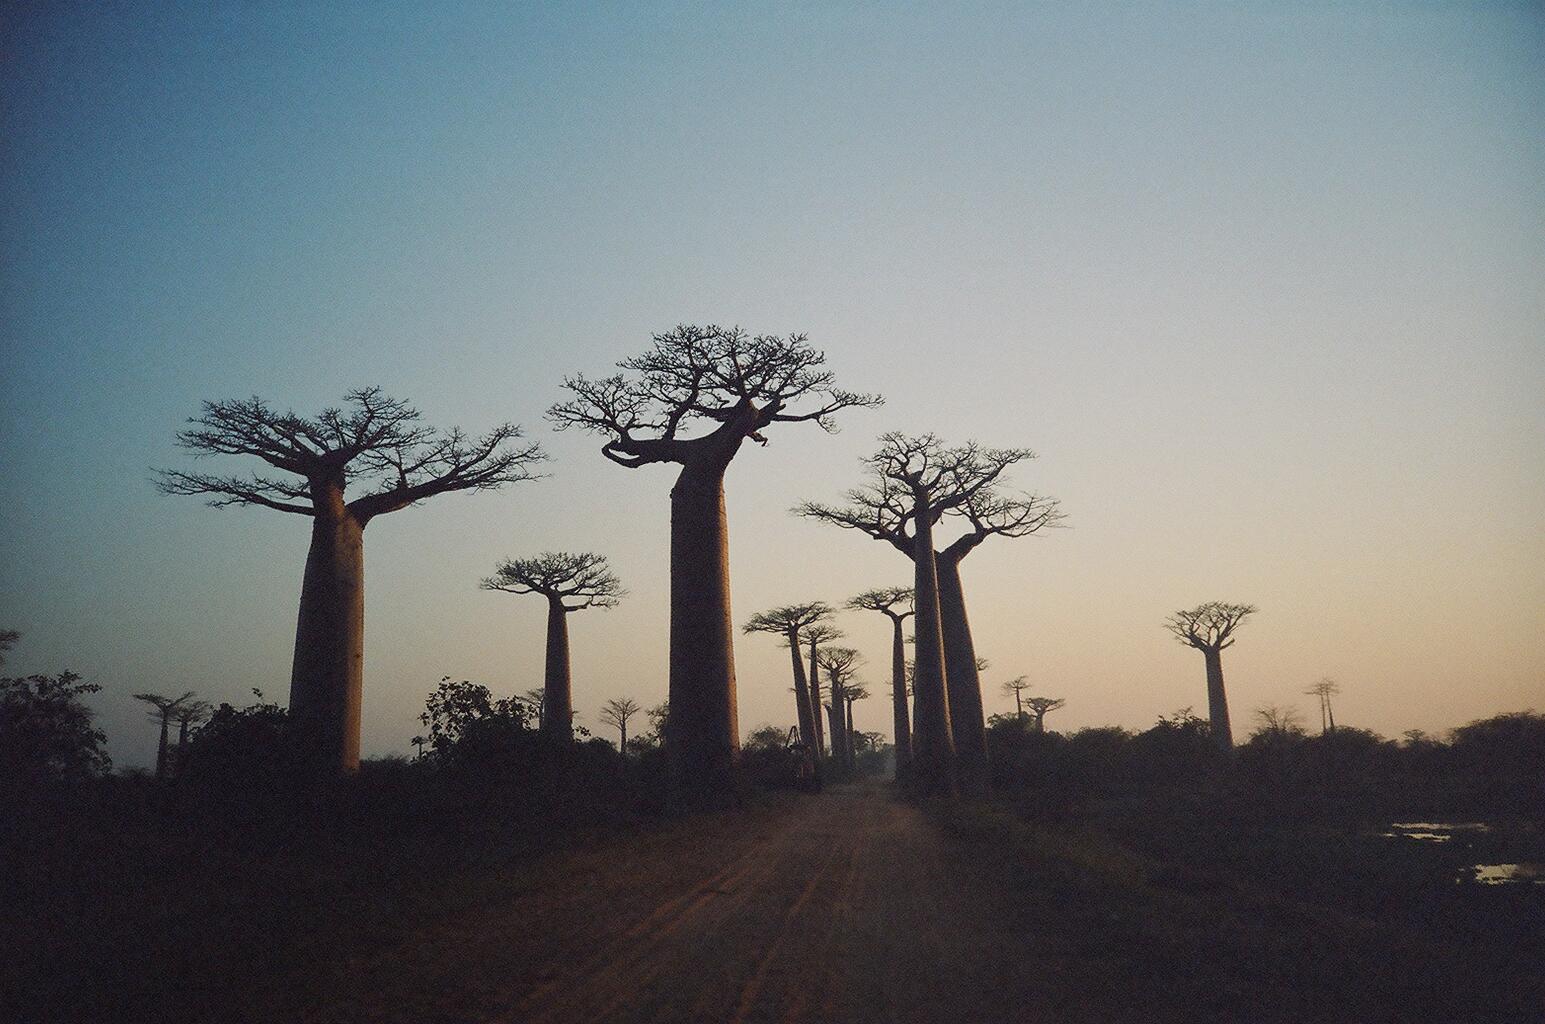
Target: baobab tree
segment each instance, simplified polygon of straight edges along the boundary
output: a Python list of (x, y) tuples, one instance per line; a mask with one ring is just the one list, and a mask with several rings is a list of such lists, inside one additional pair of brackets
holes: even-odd
[(147, 714), (150, 720), (159, 724), (159, 738), (155, 768), (155, 778), (160, 779), (165, 777), (168, 765), (169, 737), (170, 726), (182, 705), (193, 700), (194, 694), (191, 690), (178, 697), (169, 697), (148, 693), (132, 694), (134, 699), (150, 705), (154, 709)]
[(601, 718), (609, 724), (619, 729), (619, 752), (623, 754), (627, 753), (627, 729), (629, 720), (641, 710), (641, 706), (633, 699), (624, 697), (607, 701), (601, 711)]
[(819, 712), (812, 700), (811, 691), (802, 660), (801, 632), (829, 618), (834, 611), (825, 602), (813, 602), (807, 604), (783, 606), (756, 614), (742, 627), (745, 633), (772, 633), (783, 637), (790, 651), (796, 702), (797, 721), (801, 741), (813, 752), (818, 751), (816, 724)]
[[(806, 627), (803, 632), (803, 638), (808, 647), (809, 671), (812, 706), (815, 720), (816, 744), (814, 751), (817, 759), (825, 755), (826, 749), (825, 727), (821, 715), (823, 704), (821, 681), (820, 653), (824, 646), (845, 637), (844, 632), (827, 622), (821, 621)], [(836, 757), (835, 737), (830, 752)]]
[[(1028, 449), (990, 449), (971, 443), (949, 448), (932, 435), (916, 437), (893, 433), (881, 436), (882, 448), (865, 461), (872, 480), (865, 486), (849, 491), (844, 507), (808, 502), (794, 509), (797, 514), (861, 532), (890, 544), (913, 560), (916, 619), (914, 758), (921, 764), (924, 788), (951, 788), (955, 758), (966, 787), (977, 792), (987, 785), (985, 720), (979, 672), (959, 575), (959, 562), (990, 535), (1025, 536), (1063, 520), (1056, 500), (1031, 494), (1008, 496), (1001, 492), (1002, 475), (1018, 462), (1035, 457)], [(936, 551), (933, 528), (945, 514), (965, 519), (968, 531)]]
[(205, 701), (191, 699), (177, 706), (175, 715), (178, 726), (178, 740), (176, 750), (175, 765), (178, 776), (182, 774), (185, 766), (191, 730), (206, 721), (214, 710), (212, 705)]
[(364, 636), (363, 533), (370, 521), (446, 492), (487, 490), (536, 478), (530, 467), (546, 458), (537, 444), (514, 445), (521, 436), (520, 428), (504, 423), (476, 439), (455, 428), (443, 432), (421, 424), (419, 411), (373, 387), (348, 392), (344, 408), (330, 408), (311, 418), (274, 410), (260, 398), (206, 402), (190, 428), (177, 434), (178, 445), (199, 455), (253, 456), (283, 475), (222, 476), (165, 469), (158, 474), (158, 487), (166, 494), (208, 496), (210, 506), (253, 505), (312, 519), (312, 533), (303, 580), (291, 679), (289, 721), (294, 749), (317, 776), (358, 769)]
[(562, 744), (573, 741), (573, 709), (568, 614), (585, 609), (615, 607), (626, 592), (602, 555), (589, 553), (545, 552), (535, 558), (503, 560), (492, 575), (479, 583), (482, 589), (519, 594), (536, 594), (545, 598), (548, 606), (544, 682), (539, 729), (542, 735)]
[(878, 612), (887, 616), (892, 624), (892, 682), (894, 747), (898, 774), (902, 771), (911, 758), (911, 729), (908, 702), (907, 662), (905, 654), (904, 620), (915, 614), (913, 607), (914, 589), (909, 587), (891, 587), (867, 591), (852, 598), (848, 603), (848, 608)]
[(843, 690), (843, 700), (845, 707), (845, 739), (850, 771), (856, 769), (856, 757), (859, 734), (856, 729), (853, 716), (853, 706), (855, 702), (870, 697), (870, 691), (863, 685), (855, 682), (845, 683)]
[(13, 648), (20, 638), (21, 634), (17, 631), (13, 630), (0, 630), (0, 666), (3, 666), (5, 662), (5, 655)]
[(1028, 677), (1023, 675), (1002, 683), (1002, 692), (1006, 695), (1012, 696), (1015, 700), (1017, 717), (1022, 720), (1025, 716), (1023, 694), (1029, 687)]
[(1322, 735), (1335, 731), (1335, 725), (1331, 698), (1340, 693), (1340, 686), (1333, 680), (1327, 677), (1321, 680), (1305, 691), (1306, 695), (1316, 696), (1319, 700), (1322, 719)]
[(879, 398), (838, 389), (821, 353), (810, 346), (804, 335), (750, 336), (739, 328), (683, 326), (656, 336), (650, 351), (618, 364), (626, 373), (594, 380), (579, 375), (563, 381), (572, 398), (551, 408), (549, 416), (559, 429), (578, 427), (605, 435), (601, 454), (629, 470), (661, 462), (681, 466), (671, 497), (669, 689), (673, 715), (670, 751), (678, 778), (702, 785), (725, 785), (739, 748), (723, 482), (726, 469), (747, 439), (766, 444), (765, 429), (776, 423), (812, 421), (829, 431), (835, 429), (834, 416), (845, 408), (878, 406)]
[(1232, 749), (1233, 744), (1228, 707), (1221, 664), (1221, 651), (1235, 644), (1234, 632), (1247, 618), (1258, 610), (1254, 605), (1209, 602), (1190, 609), (1176, 612), (1165, 622), (1165, 628), (1183, 644), (1201, 651), (1205, 659), (1209, 709), (1210, 732), (1216, 743), (1225, 751)]
[(855, 648), (828, 646), (820, 649), (818, 666), (826, 671), (829, 685), (829, 702), (826, 707), (830, 718), (832, 756), (844, 770), (851, 770), (853, 763), (851, 736), (847, 715), (849, 710), (846, 694), (847, 687), (856, 684), (857, 667), (862, 660), (862, 655)]
[(1044, 733), (1044, 719), (1047, 714), (1063, 707), (1066, 703), (1064, 699), (1033, 696), (1025, 699), (1024, 703), (1030, 710), (1033, 731), (1037, 733)]

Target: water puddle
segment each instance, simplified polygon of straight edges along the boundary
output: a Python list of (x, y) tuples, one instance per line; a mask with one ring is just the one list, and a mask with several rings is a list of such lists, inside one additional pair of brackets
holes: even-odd
[(1545, 865), (1525, 863), (1512, 863), (1508, 864), (1473, 865), (1474, 879), (1478, 883), (1491, 885), (1517, 883), (1545, 885)]

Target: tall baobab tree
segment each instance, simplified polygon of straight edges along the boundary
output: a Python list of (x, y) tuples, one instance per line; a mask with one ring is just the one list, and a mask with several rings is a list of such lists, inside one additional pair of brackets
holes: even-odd
[(790, 651), (796, 700), (797, 721), (801, 741), (813, 752), (818, 751), (816, 724), (819, 712), (816, 704), (812, 703), (811, 691), (802, 660), (801, 633), (805, 630), (829, 618), (833, 610), (825, 602), (814, 602), (806, 604), (783, 606), (756, 614), (742, 627), (745, 633), (772, 633), (783, 637)]
[(1034, 696), (1024, 699), (1024, 704), (1029, 708), (1032, 718), (1032, 729), (1037, 733), (1045, 733), (1044, 720), (1047, 714), (1061, 708), (1066, 704), (1065, 699)]
[(1224, 750), (1231, 750), (1233, 745), (1229, 713), (1221, 664), (1221, 651), (1235, 644), (1234, 632), (1247, 618), (1258, 610), (1254, 605), (1209, 602), (1190, 609), (1176, 612), (1165, 622), (1165, 628), (1183, 644), (1201, 651), (1205, 660), (1209, 707), (1210, 731), (1215, 742)]
[(155, 777), (160, 780), (166, 776), (168, 766), (169, 736), (171, 722), (176, 718), (179, 708), (193, 699), (194, 694), (191, 690), (176, 698), (148, 693), (133, 694), (134, 699), (150, 705), (154, 709), (147, 714), (150, 720), (159, 724), (159, 738), (155, 768)]
[(633, 699), (624, 697), (607, 701), (601, 710), (601, 718), (609, 724), (619, 729), (619, 752), (624, 755), (627, 751), (627, 729), (629, 720), (641, 710), (641, 706)]
[(1321, 680), (1305, 691), (1306, 695), (1316, 696), (1319, 700), (1322, 719), (1322, 735), (1335, 731), (1335, 725), (1331, 698), (1340, 693), (1340, 686), (1333, 680), (1327, 677)]
[(830, 720), (832, 757), (846, 770), (853, 768), (853, 755), (848, 717), (849, 706), (847, 702), (846, 691), (849, 686), (856, 685), (857, 666), (862, 660), (862, 654), (853, 648), (834, 646), (821, 648), (819, 655), (819, 666), (826, 671), (829, 685), (829, 701), (827, 708)]
[(725, 470), (748, 438), (765, 445), (764, 430), (775, 423), (810, 421), (832, 431), (835, 414), (847, 408), (879, 405), (879, 398), (838, 389), (821, 353), (810, 346), (804, 335), (750, 336), (739, 328), (683, 326), (655, 336), (651, 350), (618, 364), (626, 373), (594, 380), (581, 376), (567, 378), (563, 385), (574, 397), (551, 408), (548, 415), (558, 428), (578, 427), (605, 435), (602, 455), (628, 469), (666, 462), (681, 466), (671, 494), (669, 699), (672, 707), (671, 757), (679, 778), (705, 785), (724, 785), (739, 748), (729, 584), (728, 545), (723, 486)]
[[(961, 779), (969, 789), (980, 790), (987, 785), (985, 721), (979, 671), (959, 576), (959, 562), (990, 535), (1025, 536), (1063, 520), (1056, 500), (1031, 494), (1010, 496), (1001, 492), (1001, 477), (1012, 466), (1035, 455), (1027, 449), (990, 449), (972, 443), (949, 448), (932, 435), (913, 437), (895, 433), (883, 435), (881, 450), (866, 460), (871, 483), (848, 492), (844, 507), (805, 502), (795, 513), (858, 531), (891, 544), (914, 561), (916, 622), (914, 758), (922, 763), (925, 787), (951, 786), (947, 771), (941, 782), (938, 764), (951, 765), (958, 755)], [(935, 551), (934, 527), (945, 514), (965, 520), (968, 530), (945, 546)]]
[[(825, 727), (821, 715), (823, 704), (821, 681), (820, 653), (825, 645), (844, 638), (843, 631), (823, 620), (805, 628), (803, 638), (808, 647), (809, 673), (813, 714), (815, 719), (816, 741), (815, 754), (818, 759), (826, 754), (826, 742)], [(834, 736), (831, 748), (832, 755), (837, 756)]]
[[(520, 429), (506, 423), (475, 439), (454, 428), (443, 432), (421, 424), (419, 411), (373, 387), (348, 392), (344, 408), (330, 408), (311, 418), (274, 410), (260, 398), (207, 402), (176, 442), (197, 455), (252, 455), (283, 475), (222, 476), (165, 469), (158, 474), (158, 486), (166, 494), (208, 496), (210, 506), (255, 505), (312, 519), (312, 536), (303, 579), (291, 681), (289, 720), (294, 747), (317, 775), (356, 770), (359, 759), (364, 637), (363, 531), (376, 517), (401, 510), (445, 492), (486, 490), (536, 478), (530, 467), (546, 458), (537, 444), (516, 445)], [(350, 500), (345, 491), (364, 492)]]
[(1002, 683), (1002, 693), (1014, 697), (1016, 704), (1016, 715), (1021, 720), (1025, 718), (1023, 694), (1029, 687), (1028, 676), (1021, 675)]
[(907, 664), (905, 652), (904, 620), (915, 614), (913, 607), (914, 589), (909, 587), (891, 587), (866, 591), (848, 601), (848, 608), (878, 612), (887, 616), (892, 624), (892, 681), (894, 746), (898, 774), (903, 770), (911, 758), (911, 729), (908, 702)]
[(519, 594), (536, 594), (545, 598), (548, 605), (544, 683), (539, 728), (544, 736), (563, 744), (573, 741), (573, 709), (568, 614), (585, 609), (615, 607), (626, 592), (602, 555), (589, 553), (545, 552), (535, 558), (503, 560), (491, 576), (481, 581), (481, 589)]

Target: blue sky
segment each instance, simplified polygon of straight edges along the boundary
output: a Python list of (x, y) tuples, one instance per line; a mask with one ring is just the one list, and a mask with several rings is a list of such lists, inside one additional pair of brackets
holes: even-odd
[[(625, 606), (575, 623), (576, 703), (587, 725), (604, 698), (664, 696), (666, 469), (627, 472), (600, 459), (593, 439), (551, 434), (541, 417), (566, 372), (600, 372), (678, 321), (725, 321), (763, 332), (809, 331), (846, 385), (887, 395), (886, 409), (849, 416), (835, 438), (795, 425), (740, 458), (729, 479), (735, 614), (904, 580), (894, 551), (784, 515), (798, 499), (836, 497), (883, 429), (926, 430), (1040, 451), (1021, 483), (1064, 499), (1072, 528), (974, 553), (964, 572), (988, 686), (1020, 673), (1069, 702), (1059, 725), (1151, 723), (1156, 714), (1203, 701), (1200, 662), (1157, 628), (1172, 608), (1219, 597), (1263, 606), (1226, 666), (1238, 718), (1260, 703), (1309, 703), (1298, 691), (1325, 674), (1343, 682), (1343, 720), (1393, 734), (1540, 703), (1545, 691), (1545, 337), (1545, 19), (1534, 5), (696, 5), (512, 11), (501, 5), (392, 10), (376, 5), (122, 6), (9, 16), (3, 62), (3, 399), (0, 403), (0, 615), (26, 634), (7, 671), (74, 669), (105, 685), (97, 703), (120, 761), (143, 761), (154, 738), (128, 693), (195, 689), (213, 699), (285, 695), (306, 524), (263, 510), (214, 511), (153, 492), (149, 468), (185, 463), (171, 436), (202, 399), (253, 394), (312, 412), (359, 384), (380, 383), (444, 425), (520, 421), (553, 452), (552, 478), (495, 495), (450, 495), (371, 526), (367, 539), (366, 753), (405, 749), (423, 695), (442, 674), (478, 679), (505, 693), (540, 681), (541, 604), (474, 589), (499, 557), (556, 548), (605, 550), (633, 592)], [(785, 661), (769, 640), (740, 643), (742, 727), (789, 719)], [(887, 625), (855, 615), (845, 624), (883, 683)], [(858, 707), (860, 725), (889, 728), (883, 700)]]

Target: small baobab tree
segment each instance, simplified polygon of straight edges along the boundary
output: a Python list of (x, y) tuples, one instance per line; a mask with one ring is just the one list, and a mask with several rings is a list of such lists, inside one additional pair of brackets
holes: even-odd
[(1331, 698), (1340, 693), (1340, 686), (1333, 680), (1327, 677), (1322, 679), (1305, 691), (1306, 695), (1318, 697), (1322, 721), (1322, 735), (1335, 731), (1335, 725)]
[(585, 609), (615, 607), (626, 592), (602, 555), (591, 553), (546, 552), (531, 559), (507, 559), (499, 564), (493, 575), (481, 581), (481, 589), (519, 594), (536, 594), (545, 598), (548, 607), (544, 683), (539, 721), (540, 734), (563, 744), (573, 740), (573, 706), (568, 614)]
[(607, 701), (601, 711), (601, 719), (619, 730), (619, 752), (623, 754), (627, 752), (628, 722), (641, 710), (641, 706), (631, 698), (624, 697)]
[(166, 776), (169, 763), (169, 736), (171, 723), (176, 719), (180, 708), (194, 699), (194, 693), (189, 691), (176, 698), (149, 693), (134, 694), (133, 698), (151, 706), (152, 710), (147, 714), (151, 721), (159, 724), (159, 738), (155, 768), (155, 778), (160, 779)]
[(856, 767), (856, 755), (861, 734), (856, 729), (853, 716), (853, 706), (857, 701), (869, 698), (871, 694), (866, 686), (851, 681), (843, 686), (843, 700), (845, 707), (845, 739), (850, 771)]
[(812, 694), (802, 659), (801, 637), (803, 631), (829, 618), (832, 613), (831, 607), (822, 601), (804, 604), (783, 606), (756, 614), (742, 627), (745, 633), (770, 633), (783, 637), (791, 655), (798, 728), (801, 741), (813, 752), (818, 751), (817, 740), (818, 705), (812, 702)]
[[(815, 720), (816, 738), (815, 754), (818, 759), (826, 754), (826, 736), (821, 711), (823, 704), (820, 655), (825, 646), (845, 637), (843, 631), (825, 621), (821, 621), (804, 628), (803, 638), (808, 648), (808, 659), (812, 706)], [(832, 741), (831, 754), (836, 757), (835, 736)]]
[(656, 336), (650, 351), (618, 364), (626, 373), (596, 380), (577, 375), (563, 381), (572, 398), (551, 408), (549, 416), (559, 429), (578, 427), (605, 435), (602, 454), (629, 470), (661, 462), (681, 466), (671, 494), (669, 689), (673, 713), (669, 750), (678, 779), (702, 786), (723, 787), (739, 750), (729, 584), (728, 545), (723, 486), (726, 469), (747, 439), (766, 444), (764, 431), (775, 423), (812, 422), (832, 431), (836, 414), (848, 408), (879, 405), (879, 398), (838, 389), (821, 353), (810, 346), (805, 336), (750, 336), (739, 328), (683, 326)]
[(1165, 628), (1183, 644), (1201, 651), (1205, 659), (1209, 710), (1210, 735), (1223, 750), (1231, 750), (1233, 745), (1228, 706), (1221, 666), (1221, 651), (1235, 644), (1234, 631), (1258, 609), (1253, 605), (1209, 602), (1190, 609), (1176, 612), (1166, 621)]
[(1001, 687), (1003, 693), (1007, 696), (1012, 696), (1016, 703), (1016, 716), (1021, 719), (1025, 718), (1023, 694), (1029, 687), (1028, 676), (1021, 675), (1003, 683)]
[(1063, 707), (1066, 703), (1064, 699), (1032, 696), (1024, 699), (1024, 706), (1029, 709), (1033, 730), (1037, 733), (1045, 733), (1044, 722), (1046, 715)]
[(908, 698), (907, 663), (905, 651), (904, 621), (915, 613), (913, 607), (914, 588), (909, 587), (892, 587), (870, 590), (856, 596), (847, 603), (849, 608), (883, 613), (892, 623), (892, 682), (894, 746), (898, 774), (911, 759), (911, 729)]
[[(957, 755), (960, 779), (969, 790), (979, 791), (987, 785), (985, 718), (979, 672), (959, 575), (959, 562), (991, 535), (1026, 536), (1063, 519), (1056, 500), (1033, 495), (1007, 496), (1001, 490), (1002, 475), (1018, 462), (1035, 457), (1028, 449), (991, 449), (972, 443), (949, 448), (931, 434), (918, 437), (892, 433), (881, 436), (881, 449), (866, 460), (870, 483), (848, 492), (844, 506), (806, 502), (794, 513), (858, 531), (890, 544), (914, 561), (915, 711), (913, 750), (923, 788), (953, 788)], [(963, 518), (969, 529), (937, 551), (934, 529), (944, 515)]]
[(197, 455), (253, 456), (282, 475), (222, 476), (166, 469), (157, 475), (162, 493), (207, 496), (211, 506), (253, 505), (310, 518), (313, 528), (302, 585), (291, 680), (289, 722), (294, 750), (318, 776), (357, 769), (359, 757), (364, 635), (363, 532), (372, 520), (447, 492), (488, 490), (536, 478), (530, 467), (546, 458), (537, 444), (514, 445), (521, 435), (518, 427), (506, 423), (475, 439), (455, 429), (443, 432), (422, 425), (417, 410), (373, 387), (348, 392), (344, 408), (329, 408), (313, 418), (275, 410), (260, 398), (204, 402), (202, 412), (176, 437), (179, 445)]
[(846, 694), (848, 687), (856, 685), (857, 666), (862, 662), (862, 655), (856, 649), (837, 646), (826, 646), (819, 650), (818, 665), (826, 672), (829, 685), (829, 702), (826, 706), (831, 732), (831, 746), (833, 759), (846, 771), (853, 767), (853, 752), (851, 746), (851, 731), (847, 717), (849, 709)]

